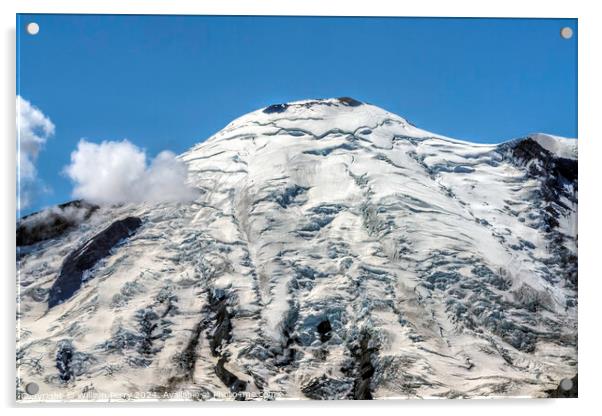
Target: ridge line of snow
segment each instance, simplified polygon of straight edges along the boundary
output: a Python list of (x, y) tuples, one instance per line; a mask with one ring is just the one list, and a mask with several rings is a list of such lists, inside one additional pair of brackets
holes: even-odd
[[(536, 141), (541, 146), (552, 153), (564, 158), (577, 159), (577, 138), (570, 138), (544, 133), (532, 133), (494, 143), (480, 143), (465, 139), (459, 139), (426, 130), (416, 126), (405, 118), (380, 107), (362, 101), (362, 106), (353, 107), (343, 104), (336, 98), (327, 98), (325, 99), (306, 99), (287, 102), (282, 104), (289, 106), (300, 106), (305, 104), (318, 103), (324, 103), (327, 105), (333, 105), (346, 108), (354, 111), (363, 107), (367, 107), (372, 111), (383, 112), (383, 115), (392, 120), (398, 120), (404, 125), (409, 132), (415, 134), (415, 137), (425, 140), (432, 139), (437, 139), (451, 143), (493, 149), (505, 144), (516, 142), (530, 138)], [(217, 140), (219, 134), (222, 134), (227, 131), (242, 127), (245, 120), (253, 119), (264, 114), (267, 118), (271, 115), (263, 112), (270, 106), (266, 106), (252, 111), (241, 116), (235, 119), (229, 123), (222, 129), (194, 145), (184, 152), (182, 155), (199, 148), (202, 144), (212, 141)], [(265, 126), (282, 120), (301, 121), (282, 116), (281, 117), (266, 124)], [(284, 129), (276, 124), (273, 126), (282, 129)]]

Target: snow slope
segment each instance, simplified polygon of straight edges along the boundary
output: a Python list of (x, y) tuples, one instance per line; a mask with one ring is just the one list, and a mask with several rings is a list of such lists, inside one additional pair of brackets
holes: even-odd
[[(195, 398), (356, 398), (519, 396), (543, 396), (563, 379), (577, 374), (577, 203), (576, 146), (566, 139), (537, 135), (498, 145), (479, 145), (446, 138), (417, 128), (402, 118), (377, 107), (348, 99), (309, 100), (273, 106), (244, 115), (179, 157), (189, 165), (189, 183), (201, 191), (193, 203), (100, 207), (91, 217), (63, 235), (22, 249), (18, 259), (18, 393), (23, 400), (37, 399), (22, 393), (27, 382), (39, 383), (41, 393), (62, 399)], [(130, 216), (142, 219), (142, 226), (84, 275), (83, 286), (62, 304), (48, 308), (48, 294), (67, 256), (117, 220)]]
[(577, 142), (575, 139), (571, 139), (539, 133), (529, 136), (545, 149), (559, 157), (577, 160)]

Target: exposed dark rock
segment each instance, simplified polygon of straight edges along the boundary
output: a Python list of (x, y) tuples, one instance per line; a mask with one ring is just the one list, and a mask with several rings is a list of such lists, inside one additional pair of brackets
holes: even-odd
[(353, 107), (361, 106), (363, 103), (350, 97), (341, 97), (337, 99), (339, 102), (348, 106)]
[(332, 328), (329, 320), (325, 318), (317, 327), (318, 332), (320, 335), (320, 341), (323, 343), (328, 341), (332, 336), (331, 332)]
[[(166, 385), (157, 387), (154, 390), (159, 392), (166, 393), (172, 392), (176, 390), (178, 385), (183, 382), (188, 382), (193, 381), (196, 362), (198, 359), (197, 349), (202, 331), (203, 327), (201, 321), (194, 326), (191, 335), (183, 351), (175, 355), (173, 358), (178, 374), (171, 376), (168, 380)], [(213, 395), (209, 394), (208, 399)]]
[(216, 374), (221, 381), (227, 386), (228, 386), (233, 393), (238, 393), (244, 391), (246, 388), (246, 382), (239, 379), (232, 373), (225, 368), (226, 359), (222, 356), (218, 361), (215, 370)]
[(292, 186), (288, 187), (280, 194), (274, 195), (275, 202), (277, 202), (282, 208), (286, 208), (294, 202), (298, 196), (306, 192), (310, 188), (306, 187), (302, 187), (297, 185)]
[(17, 225), (16, 234), (16, 246), (23, 246), (31, 245), (42, 241), (58, 237), (64, 233), (90, 217), (99, 207), (81, 200), (75, 200), (25, 216), (21, 219)]
[(289, 106), (288, 104), (274, 104), (267, 107), (262, 111), (267, 114), (268, 114), (285, 112)]
[(170, 336), (172, 331), (169, 327), (171, 322), (160, 318), (158, 314), (151, 308), (137, 310), (135, 317), (139, 327), (141, 338), (137, 349), (139, 353), (146, 356), (153, 355), (160, 351), (163, 348), (161, 344), (157, 345), (155, 341), (164, 340)]
[(219, 356), (221, 352), (221, 345), (230, 341), (232, 327), (230, 314), (227, 307), (227, 296), (223, 293), (215, 293), (209, 292), (209, 305), (214, 323), (209, 339), (209, 345), (214, 356)]
[(301, 389), (304, 395), (309, 398), (315, 400), (334, 400), (345, 399), (350, 393), (353, 387), (353, 382), (345, 379), (336, 379), (323, 375), (313, 379)]
[[(578, 398), (578, 373), (572, 378), (570, 379), (570, 383), (564, 380), (560, 382), (558, 387), (555, 389), (545, 391), (549, 398)], [(567, 390), (566, 387), (571, 387)], [(565, 385), (566, 382), (569, 385)]]
[(48, 301), (49, 309), (68, 299), (81, 287), (85, 272), (90, 270), (101, 260), (109, 255), (113, 247), (132, 234), (142, 225), (141, 219), (136, 217), (130, 217), (116, 221), (107, 228), (89, 240), (76, 250), (69, 254), (64, 260), (58, 277), (52, 286), (50, 290)]
[(56, 368), (58, 369), (60, 381), (67, 382), (72, 379), (73, 375), (73, 371), (71, 367), (71, 362), (73, 358), (74, 352), (73, 347), (69, 341), (64, 341), (59, 344), (56, 356)]
[(188, 377), (191, 381), (193, 376), (194, 371), (194, 367), (198, 358), (196, 351), (200, 339), (201, 329), (201, 325), (196, 325), (193, 329), (192, 334), (185, 348), (179, 357), (179, 363), (180, 367), (184, 369)]
[(370, 336), (368, 332), (363, 332), (358, 344), (350, 346), (350, 351), (354, 359), (349, 368), (342, 368), (343, 373), (354, 376), (353, 390), (351, 398), (355, 400), (372, 400), (371, 383), (372, 376), (374, 375), (375, 369), (372, 363), (372, 356), (378, 350), (370, 344)]
[(73, 380), (77, 376), (84, 374), (95, 361), (96, 361), (92, 355), (82, 352), (76, 351), (70, 340), (66, 339), (59, 342), (57, 352), (55, 358), (55, 364), (59, 374), (59, 378), (62, 382), (66, 383)]
[[(211, 351), (214, 356), (219, 357), (215, 370), (217, 377), (234, 393), (238, 393), (246, 390), (246, 382), (240, 380), (232, 373), (225, 368), (225, 364), (228, 362), (227, 355), (223, 350), (223, 344), (227, 344), (231, 338), (232, 323), (231, 322), (231, 314), (227, 307), (228, 297), (224, 291), (220, 290), (215, 290), (208, 293), (209, 309), (209, 317), (204, 323), (205, 327), (209, 327), (208, 331), (209, 335), (209, 344)], [(241, 396), (237, 396), (236, 399), (245, 399)]]

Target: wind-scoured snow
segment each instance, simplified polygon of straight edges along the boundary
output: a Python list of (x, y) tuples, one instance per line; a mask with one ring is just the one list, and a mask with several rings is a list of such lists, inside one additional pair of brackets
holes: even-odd
[[(200, 195), (191, 203), (133, 204), (98, 208), (90, 218), (60, 236), (28, 247), (18, 259), (18, 394), (22, 400), (34, 400), (22, 391), (27, 382), (37, 382), (41, 394), (55, 394), (62, 399), (91, 398), (179, 398), (177, 392), (191, 392), (196, 399), (247, 398), (351, 399), (425, 397), (540, 396), (577, 372), (577, 192), (575, 143), (541, 134), (500, 145), (480, 145), (454, 140), (418, 129), (402, 118), (377, 107), (347, 98), (303, 101), (272, 106), (245, 115), (179, 157), (189, 168), (188, 182)], [(64, 302), (49, 308), (48, 296), (66, 258), (115, 222), (127, 217), (141, 218), (142, 225), (85, 273), (81, 288)]]

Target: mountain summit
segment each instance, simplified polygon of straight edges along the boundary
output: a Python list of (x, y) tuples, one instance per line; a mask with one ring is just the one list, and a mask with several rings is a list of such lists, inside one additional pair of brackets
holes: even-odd
[(42, 393), (56, 392), (72, 399), (83, 393), (116, 394), (124, 398), (146, 391), (164, 398), (176, 392), (191, 392), (199, 398), (264, 398), (357, 399), (409, 397), (544, 396), (577, 373), (577, 141), (537, 134), (497, 145), (471, 144), (430, 133), (383, 109), (347, 97), (272, 105), (241, 117), (179, 157), (189, 168), (189, 182), (200, 194), (194, 202), (94, 207), (77, 221), (44, 236), (45, 215), (35, 214), (19, 226), (26, 232), (29, 220), (37, 238), (22, 236), (29, 245), (18, 248), (18, 383), (36, 381)]

